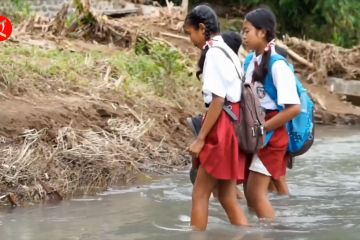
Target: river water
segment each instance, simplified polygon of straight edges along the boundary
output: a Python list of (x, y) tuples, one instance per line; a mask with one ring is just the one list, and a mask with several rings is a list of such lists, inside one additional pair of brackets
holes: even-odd
[(243, 199), (240, 204), (245, 208), (252, 227), (244, 228), (239, 228), (229, 225), (225, 213), (215, 198), (211, 200), (208, 232), (196, 233), (189, 231), (191, 196), (192, 186), (189, 181), (187, 171), (180, 171), (171, 176), (166, 176), (146, 185), (110, 188), (107, 192), (94, 196), (86, 197), (65, 201), (55, 205), (47, 204), (26, 208), (19, 208), (0, 211), (0, 239), (19, 240), (90, 240), (94, 239), (108, 240), (163, 239), (180, 240), (185, 239), (196, 240), (211, 239), (232, 240), (265, 240), (347, 239), (360, 239), (360, 127), (319, 127), (315, 144), (307, 154), (296, 160), (294, 168), (290, 170), (288, 175), (291, 197), (279, 197), (271, 194), (272, 201), (277, 213), (277, 220), (273, 223), (259, 223), (252, 213), (248, 213)]

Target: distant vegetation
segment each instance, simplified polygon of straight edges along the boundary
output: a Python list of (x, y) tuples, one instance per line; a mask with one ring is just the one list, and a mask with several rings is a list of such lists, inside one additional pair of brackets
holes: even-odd
[[(233, 6), (249, 10), (262, 5), (267, 5), (273, 10), (277, 17), (279, 28), (279, 35), (286, 34), (293, 36), (309, 38), (324, 42), (330, 42), (345, 47), (350, 47), (360, 43), (360, 0), (270, 0), (209, 0), (205, 1), (199, 0), (190, 1), (192, 5), (198, 4), (202, 2), (207, 2), (211, 4), (220, 6), (225, 5)], [(180, 0), (173, 2), (182, 2)]]
[[(340, 46), (347, 47), (351, 47), (360, 43), (360, 0), (267, 0), (204, 0), (190, 0), (190, 5), (195, 5), (200, 3), (207, 2), (215, 6), (222, 6), (226, 5), (238, 8), (245, 9), (245, 12), (262, 5), (267, 5), (273, 10), (277, 17), (278, 21), (278, 25), (279, 35), (287, 34), (292, 36), (309, 38), (320, 41), (333, 43)], [(11, 0), (15, 10), (17, 20), (27, 16), (31, 13), (29, 5), (29, 0)], [(172, 0), (175, 4), (180, 5), (183, 0)], [(160, 0), (160, 4), (166, 4), (164, 0)], [(233, 11), (230, 7), (231, 15), (233, 15)], [(243, 19), (243, 16), (238, 17)]]

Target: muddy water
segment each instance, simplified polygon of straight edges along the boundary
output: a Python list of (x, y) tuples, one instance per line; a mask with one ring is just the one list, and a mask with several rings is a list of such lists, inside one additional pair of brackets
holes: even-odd
[[(21, 208), (0, 212), (0, 239), (23, 240), (43, 240), (52, 239), (77, 240), (84, 239), (119, 240), (152, 239), (156, 240), (167, 239), (177, 240), (184, 239), (200, 240), (205, 239), (237, 240), (244, 239), (292, 239), (296, 240), (315, 239), (360, 239), (360, 128), (328, 127), (318, 129), (318, 138), (310, 153), (296, 160), (294, 169), (289, 172), (289, 182), (292, 195), (290, 198), (271, 196), (272, 201), (277, 211), (278, 218), (276, 222), (271, 224), (259, 224), (253, 214), (248, 213), (252, 227), (246, 228), (236, 228), (229, 225), (225, 215), (218, 202), (212, 198), (210, 209), (209, 230), (205, 233), (193, 233), (189, 231), (189, 215), (191, 200), (191, 186), (189, 182), (187, 172), (182, 172), (154, 181), (151, 185), (114, 188), (94, 197), (86, 197), (63, 202), (57, 205), (44, 205), (25, 209)], [(241, 201), (241, 205), (245, 206), (245, 202)]]

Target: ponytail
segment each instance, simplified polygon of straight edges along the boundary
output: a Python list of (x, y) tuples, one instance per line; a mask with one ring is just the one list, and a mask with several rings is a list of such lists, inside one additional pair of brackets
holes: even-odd
[(269, 71), (269, 65), (271, 54), (272, 49), (271, 48), (273, 44), (273, 40), (275, 39), (276, 27), (276, 17), (270, 9), (266, 8), (259, 8), (250, 12), (245, 16), (245, 20), (250, 22), (256, 29), (261, 30), (266, 30), (266, 40), (268, 44), (263, 54), (262, 59), (260, 64), (254, 71), (253, 76), (253, 80), (260, 82), (264, 85), (265, 78)]
[[(217, 15), (213, 9), (206, 5), (200, 5), (196, 7), (187, 15), (187, 16), (185, 20), (185, 25), (191, 26), (198, 30), (201, 23), (205, 25), (205, 40), (208, 41), (211, 39), (211, 35), (216, 34), (220, 32), (220, 26)], [(197, 78), (200, 79), (200, 76), (203, 72), (204, 65), (207, 51), (209, 50), (209, 46), (207, 44), (202, 51), (200, 58), (198, 62), (198, 70), (196, 74)]]
[(253, 80), (261, 83), (264, 84), (265, 78), (269, 71), (269, 66), (271, 55), (271, 50), (272, 52), (271, 45), (270, 43), (267, 48), (269, 48), (268, 49), (264, 51), (260, 65), (255, 69), (254, 68), (253, 76)]

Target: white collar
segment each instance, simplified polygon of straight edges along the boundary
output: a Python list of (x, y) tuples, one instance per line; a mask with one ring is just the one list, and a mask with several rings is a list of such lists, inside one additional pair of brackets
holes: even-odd
[(223, 39), (221, 35), (217, 35), (211, 38), (213, 39), (211, 40), (216, 41), (223, 41)]
[[(261, 54), (255, 57), (255, 61), (259, 64), (261, 63), (262, 57), (263, 54)], [(272, 44), (271, 47), (271, 52), (272, 54), (276, 53), (275, 49), (275, 45)]]
[(213, 46), (214, 42), (224, 42), (224, 41), (221, 35), (215, 35), (217, 36), (213, 36), (209, 41), (206, 41), (205, 45), (204, 44), (203, 49), (207, 48), (206, 47), (206, 46), (211, 47)]

